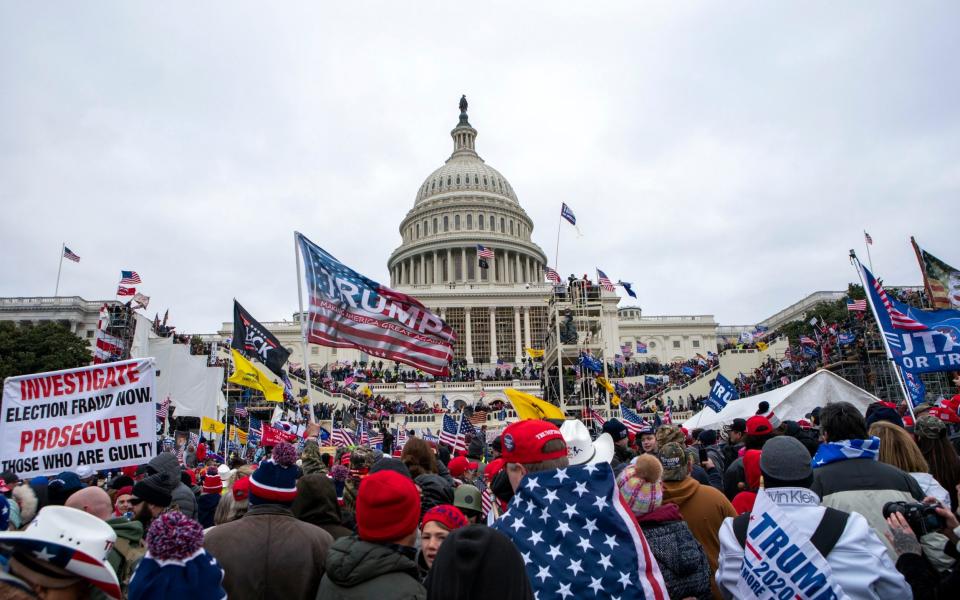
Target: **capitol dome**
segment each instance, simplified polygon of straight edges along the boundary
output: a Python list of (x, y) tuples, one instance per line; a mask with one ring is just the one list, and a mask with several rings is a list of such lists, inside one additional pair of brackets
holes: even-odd
[[(427, 177), (417, 192), (414, 205), (400, 224), (401, 244), (391, 256), (388, 263), (393, 287), (429, 286), (461, 283), (513, 284), (542, 282), (546, 258), (543, 252), (531, 239), (533, 222), (519, 204), (516, 193), (506, 178), (477, 155), (475, 143), (477, 132), (468, 121), (466, 97), (460, 100), (459, 122), (451, 132), (454, 145), (452, 154), (445, 163)], [(478, 245), (493, 252), (494, 258), (485, 260), (489, 268), (479, 268)]]

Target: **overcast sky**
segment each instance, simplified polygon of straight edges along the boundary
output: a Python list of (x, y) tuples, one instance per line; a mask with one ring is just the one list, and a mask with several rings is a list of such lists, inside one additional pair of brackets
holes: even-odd
[(138, 270), (154, 311), (170, 308), (171, 322), (184, 332), (213, 332), (231, 317), (231, 299), (236, 296), (260, 320), (288, 319), (297, 307), (293, 230), (299, 230), (359, 272), (388, 283), (387, 258), (400, 241), (398, 226), (423, 180), (450, 155), (459, 97), (467, 93), (479, 154), (508, 178), (535, 224), (534, 239), (553, 261), (560, 203), (566, 201), (577, 214), (583, 238), (564, 225), (558, 267), (562, 274), (604, 270), (613, 278), (633, 282), (645, 314), (714, 314), (722, 324), (755, 323), (814, 291), (842, 289), (855, 277), (847, 259), (848, 248), (864, 255), (863, 230), (871, 232), (874, 270), (890, 284), (919, 284), (920, 274), (908, 237), (958, 267), (957, 225), (960, 212), (960, 2), (870, 2), (324, 2), (270, 4), (246, 2), (5, 2), (0, 9), (0, 296), (53, 295), (62, 241), (83, 258), (79, 264), (64, 262), (60, 293), (94, 299), (112, 297), (121, 268)]

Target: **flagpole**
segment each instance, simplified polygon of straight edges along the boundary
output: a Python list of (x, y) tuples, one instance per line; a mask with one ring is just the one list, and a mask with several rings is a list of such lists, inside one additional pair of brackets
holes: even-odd
[(558, 263), (559, 247), (560, 236), (562, 227), (563, 216), (561, 210), (561, 214), (558, 220), (558, 229), (556, 245), (555, 256), (555, 267), (556, 271), (557, 269), (558, 277), (560, 272)]
[(913, 236), (911, 236), (910, 240), (916, 255), (920, 268), (923, 279), (924, 287), (927, 294), (929, 308), (937, 309), (936, 305), (934, 301), (932, 290), (929, 284), (929, 280), (925, 264), (922, 258), (920, 249)]
[(298, 241), (298, 232), (294, 232), (296, 268), (299, 310), (301, 330), (301, 337), (303, 357), (304, 377), (307, 387), (307, 395), (309, 408), (308, 413), (309, 423), (315, 423), (313, 399), (313, 387), (311, 376), (309, 361), (308, 346), (306, 334), (306, 324), (303, 303), (301, 268), (301, 260)]
[(56, 282), (55, 292), (54, 296), (57, 297), (58, 295), (59, 285), (61, 274), (62, 268), (62, 264), (65, 248), (65, 243), (62, 243), (60, 254), (57, 279)]
[(856, 256), (855, 252), (851, 249), (850, 254), (851, 263), (856, 265), (858, 274), (865, 292), (868, 303), (870, 306), (882, 340), (888, 361), (892, 362), (895, 373), (902, 392), (906, 401), (907, 406), (912, 418), (916, 419), (913, 408), (911, 398), (907, 390), (901, 369), (893, 360), (888, 341), (885, 334), (870, 292), (867, 288), (867, 283), (864, 277), (862, 265)]
[(864, 229), (864, 240), (866, 249), (868, 256), (868, 264), (869, 262), (871, 272), (873, 272), (872, 258), (870, 252), (870, 247), (869, 249), (870, 244), (867, 240), (867, 233)]

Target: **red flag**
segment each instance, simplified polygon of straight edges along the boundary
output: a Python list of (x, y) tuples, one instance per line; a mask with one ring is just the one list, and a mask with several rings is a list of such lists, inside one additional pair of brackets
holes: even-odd
[(116, 296), (134, 296), (136, 293), (136, 288), (130, 287), (119, 286), (117, 292)]
[(296, 443), (298, 439), (297, 435), (293, 433), (289, 433), (268, 425), (263, 425), (262, 440), (261, 444), (265, 447), (271, 447), (276, 445), (281, 442)]

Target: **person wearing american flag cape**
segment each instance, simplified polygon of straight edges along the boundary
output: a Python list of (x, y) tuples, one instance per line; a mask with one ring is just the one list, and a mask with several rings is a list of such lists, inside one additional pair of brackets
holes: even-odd
[(593, 462), (571, 466), (563, 434), (551, 423), (539, 420), (525, 420), (507, 426), (501, 437), (508, 479), (516, 492), (507, 509), (492, 526), (512, 539), (520, 552), (536, 597), (566, 600), (577, 598), (626, 598), (666, 600), (668, 596), (660, 570), (635, 518), (626, 506), (617, 486), (609, 462)]

